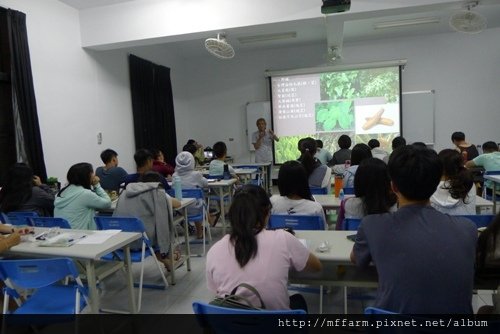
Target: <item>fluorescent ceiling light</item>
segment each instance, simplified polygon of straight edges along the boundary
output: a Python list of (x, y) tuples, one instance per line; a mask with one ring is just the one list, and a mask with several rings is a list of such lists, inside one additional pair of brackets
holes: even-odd
[(422, 17), (424, 18), (419, 18), (409, 19), (403, 20), (391, 21), (376, 23), (374, 25), (374, 29), (382, 29), (400, 27), (407, 26), (420, 25), (424, 24), (439, 23), (441, 18), (437, 17)]
[(239, 43), (244, 44), (254, 43), (259, 42), (272, 41), (285, 39), (296, 38), (298, 33), (294, 32), (286, 32), (284, 33), (280, 33), (270, 34), (260, 35), (241, 37), (237, 38), (239, 42)]

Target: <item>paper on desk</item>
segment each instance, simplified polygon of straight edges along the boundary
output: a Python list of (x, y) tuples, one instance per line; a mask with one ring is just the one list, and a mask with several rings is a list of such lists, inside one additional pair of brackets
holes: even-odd
[(85, 238), (78, 241), (77, 243), (80, 244), (101, 244), (113, 236), (121, 232), (121, 230), (102, 230), (100, 231), (96, 231), (90, 234)]
[(307, 241), (308, 240), (304, 239), (299, 238), (298, 240), (307, 248), (308, 248)]

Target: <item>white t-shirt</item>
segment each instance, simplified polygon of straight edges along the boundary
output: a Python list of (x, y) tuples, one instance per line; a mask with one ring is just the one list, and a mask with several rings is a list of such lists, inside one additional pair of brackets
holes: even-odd
[(452, 198), (447, 185), (447, 181), (440, 181), (440, 182), (434, 194), (430, 197), (430, 205), (440, 212), (452, 215), (476, 215), (476, 189), (474, 185), (471, 188), (464, 203), (463, 199), (456, 199)]
[[(258, 252), (242, 269), (236, 260), (234, 247), (230, 240), (230, 236), (226, 235), (211, 247), (207, 255), (206, 274), (208, 289), (214, 292), (218, 296), (224, 296), (232, 291), (239, 283), (247, 283), (257, 289), (263, 300), (267, 309), (290, 309), (288, 292), (287, 288), (288, 282), (288, 273), (290, 268), (300, 271), (305, 268), (309, 255), (308, 249), (293, 235), (283, 230), (262, 230), (257, 236)], [(239, 288), (236, 293), (249, 299), (255, 306), (260, 306), (257, 298), (245, 288)]]
[(309, 215), (320, 216), (325, 224), (325, 230), (327, 227), (327, 225), (323, 207), (317, 202), (305, 199), (296, 200), (283, 196), (277, 195), (273, 195), (270, 199), (272, 206), (271, 214)]
[[(268, 132), (270, 131), (266, 129), (266, 130), (263, 140), (262, 138), (261, 144), (259, 148), (255, 150), (255, 162), (257, 163), (268, 162), (272, 162), (272, 150), (273, 136)], [(253, 133), (252, 138), (252, 144), (256, 143), (259, 137), (259, 131), (257, 131)]]

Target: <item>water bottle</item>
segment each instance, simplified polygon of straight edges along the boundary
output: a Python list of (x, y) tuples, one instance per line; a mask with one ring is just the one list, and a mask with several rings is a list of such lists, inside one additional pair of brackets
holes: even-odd
[(181, 200), (182, 200), (182, 185), (180, 177), (177, 175), (173, 177), (173, 181), (175, 196), (176, 199)]
[(340, 201), (343, 201), (344, 199), (344, 190), (342, 189), (340, 189), (339, 193), (339, 197)]

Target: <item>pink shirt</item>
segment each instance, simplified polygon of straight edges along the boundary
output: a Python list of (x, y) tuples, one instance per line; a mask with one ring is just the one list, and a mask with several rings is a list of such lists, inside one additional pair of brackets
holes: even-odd
[[(217, 296), (224, 296), (229, 293), (240, 283), (247, 283), (255, 287), (260, 294), (267, 309), (289, 309), (289, 297), (287, 289), (288, 279), (288, 273), (290, 268), (300, 271), (304, 269), (309, 256), (309, 251), (295, 236), (283, 230), (263, 230), (257, 235), (258, 249), (257, 255), (253, 258), (242, 269), (236, 260), (234, 248), (230, 241), (229, 235), (225, 235), (222, 239), (213, 245), (207, 255), (206, 275), (208, 288), (215, 292)], [(255, 306), (260, 306), (258, 300), (247, 289), (239, 288), (236, 294), (248, 297)]]

